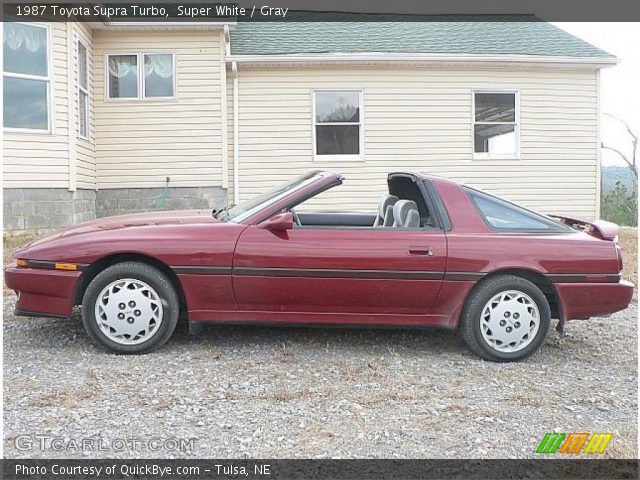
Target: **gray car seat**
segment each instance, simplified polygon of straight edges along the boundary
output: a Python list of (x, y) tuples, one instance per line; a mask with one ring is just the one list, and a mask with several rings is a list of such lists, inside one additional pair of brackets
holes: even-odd
[(393, 223), (393, 207), (398, 200), (398, 197), (391, 195), (387, 195), (381, 199), (378, 209), (378, 213), (373, 226), (391, 226)]
[(415, 202), (410, 200), (398, 200), (393, 207), (393, 213), (394, 221), (393, 226), (396, 227), (419, 228), (420, 224), (420, 216), (419, 211)]

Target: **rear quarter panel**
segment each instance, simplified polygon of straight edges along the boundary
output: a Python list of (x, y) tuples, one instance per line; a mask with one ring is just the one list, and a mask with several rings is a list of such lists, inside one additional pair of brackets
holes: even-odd
[(459, 233), (453, 232), (448, 235), (448, 253), (447, 271), (464, 272), (484, 272), (489, 273), (500, 270), (517, 268), (531, 270), (548, 275), (557, 274), (617, 274), (618, 264), (614, 243), (601, 241), (579, 232), (567, 234), (549, 235), (481, 233)]
[[(469, 198), (459, 184), (445, 180), (434, 180), (436, 187), (442, 198), (453, 227), (447, 234), (448, 249), (447, 272), (471, 272), (480, 273), (479, 279), (493, 273), (509, 270), (526, 270), (545, 275), (554, 284), (560, 303), (560, 316), (562, 321), (613, 312), (626, 308), (630, 300), (629, 288), (616, 283), (606, 283), (609, 276), (620, 274), (615, 242), (597, 239), (581, 231), (554, 234), (514, 233), (497, 232), (488, 227)], [(443, 309), (451, 312), (451, 326), (457, 325), (462, 305), (475, 284), (468, 282), (444, 282), (439, 301)], [(580, 276), (584, 277), (577, 284), (567, 283)], [(582, 283), (586, 279), (593, 283)]]
[(457, 183), (441, 180), (434, 182), (443, 200), (452, 224), (452, 230), (447, 233), (448, 243), (447, 272), (480, 272), (489, 273), (499, 270), (517, 268), (533, 270), (545, 274), (577, 274), (618, 273), (617, 255), (614, 242), (600, 240), (580, 231), (555, 234), (513, 233), (494, 231), (488, 227), (467, 195)]

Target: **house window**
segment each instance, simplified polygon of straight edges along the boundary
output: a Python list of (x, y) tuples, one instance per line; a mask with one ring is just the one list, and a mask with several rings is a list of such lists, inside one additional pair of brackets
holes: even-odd
[(108, 99), (150, 99), (175, 98), (175, 55), (171, 53), (138, 53), (134, 54), (107, 54), (108, 68)]
[(146, 98), (155, 97), (174, 97), (174, 69), (173, 54), (160, 53), (158, 54), (144, 54), (144, 94)]
[(315, 155), (324, 159), (343, 159), (348, 160), (360, 157), (362, 148), (362, 91), (315, 91), (314, 96), (314, 133)]
[(77, 43), (78, 69), (78, 107), (79, 129), (79, 136), (84, 139), (88, 139), (89, 125), (88, 78), (88, 55), (86, 46), (79, 40)]
[(108, 55), (108, 88), (109, 98), (138, 98), (139, 94), (138, 55)]
[(4, 64), (3, 71), (3, 103), (4, 127), (8, 128), (35, 131), (50, 131), (50, 104), (49, 39), (49, 27), (44, 25), (4, 22), (3, 47)]
[(519, 112), (517, 94), (513, 92), (474, 92), (474, 154), (478, 157), (501, 158), (517, 156), (519, 148), (518, 135), (519, 131), (518, 124)]

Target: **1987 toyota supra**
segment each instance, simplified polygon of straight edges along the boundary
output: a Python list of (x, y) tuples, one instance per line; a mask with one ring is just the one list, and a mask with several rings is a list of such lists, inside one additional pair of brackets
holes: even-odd
[(74, 306), (81, 305), (85, 329), (97, 343), (117, 353), (146, 353), (162, 345), (171, 337), (181, 313), (195, 332), (204, 323), (254, 323), (313, 325), (344, 325), (431, 326), (458, 328), (469, 347), (483, 358), (498, 361), (520, 360), (536, 352), (548, 335), (551, 318), (558, 318), (561, 329), (568, 320), (613, 313), (629, 306), (634, 285), (621, 279), (622, 261), (615, 224), (543, 216), (445, 178), (401, 172), (388, 174), (388, 195), (381, 199), (376, 213), (297, 213), (294, 207), (328, 189), (342, 184), (341, 175), (316, 170), (263, 195), (227, 210), (163, 212), (112, 217), (80, 224), (31, 243), (15, 253), (16, 262), (5, 270), (6, 284), (18, 293), (16, 315), (70, 316)]

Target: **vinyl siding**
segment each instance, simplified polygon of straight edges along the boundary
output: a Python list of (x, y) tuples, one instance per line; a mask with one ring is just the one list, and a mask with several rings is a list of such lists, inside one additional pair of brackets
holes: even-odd
[[(76, 187), (92, 189), (96, 186), (93, 113), (92, 108), (92, 50), (91, 31), (83, 23), (51, 23), (50, 27), (51, 31), (51, 45), (53, 73), (52, 78), (52, 89), (54, 93), (53, 108), (51, 113), (54, 123), (53, 133), (4, 132), (3, 161), (4, 187), (14, 188), (18, 187), (69, 188), (75, 175)], [(87, 47), (89, 56), (89, 105), (90, 133), (88, 141), (79, 138), (77, 82), (78, 64), (76, 42), (80, 37)], [(73, 77), (69, 79), (69, 72)], [(75, 174), (73, 167), (75, 161)]]
[[(74, 66), (74, 83), (76, 91), (75, 90), (73, 97), (74, 112), (76, 116), (76, 162), (77, 188), (84, 188), (95, 189), (97, 185), (96, 172), (95, 147), (95, 126), (94, 103), (94, 82), (95, 78), (94, 63), (94, 57), (92, 31), (83, 23), (78, 22), (73, 24), (76, 30), (76, 36), (74, 40), (73, 50)], [(78, 84), (79, 80), (78, 73), (79, 64), (78, 59), (76, 42), (78, 38), (82, 41), (87, 48), (88, 66), (88, 86), (89, 120), (88, 139), (80, 138), (78, 94)]]
[[(240, 199), (245, 199), (312, 169), (336, 170), (346, 176), (346, 183), (309, 202), (310, 208), (373, 211), (380, 196), (386, 192), (386, 173), (404, 169), (451, 177), (545, 213), (560, 213), (588, 217), (596, 217), (597, 167), (597, 90), (595, 69), (528, 68), (509, 66), (505, 68), (455, 67), (269, 67), (239, 66), (239, 155)], [(364, 97), (364, 162), (314, 161), (312, 149), (312, 93), (314, 89), (362, 89)], [(520, 97), (520, 158), (509, 160), (474, 159), (472, 151), (472, 93), (474, 89), (518, 90)]]
[(3, 151), (3, 186), (9, 188), (65, 188), (69, 186), (69, 148), (68, 139), (69, 113), (67, 75), (67, 23), (50, 23), (49, 51), (52, 56), (49, 63), (51, 70), (51, 91), (53, 95), (52, 107), (50, 113), (53, 123), (52, 133), (40, 133), (4, 132)]
[[(98, 188), (145, 187), (156, 187), (165, 185), (166, 177), (170, 177), (170, 186), (220, 186), (222, 177), (221, 102), (226, 100), (220, 86), (223, 67), (219, 50), (224, 47), (221, 30), (214, 31), (130, 32), (124, 31), (116, 32), (94, 31), (96, 152)], [(177, 98), (170, 100), (105, 100), (105, 53), (139, 52), (172, 51), (176, 53)]]

